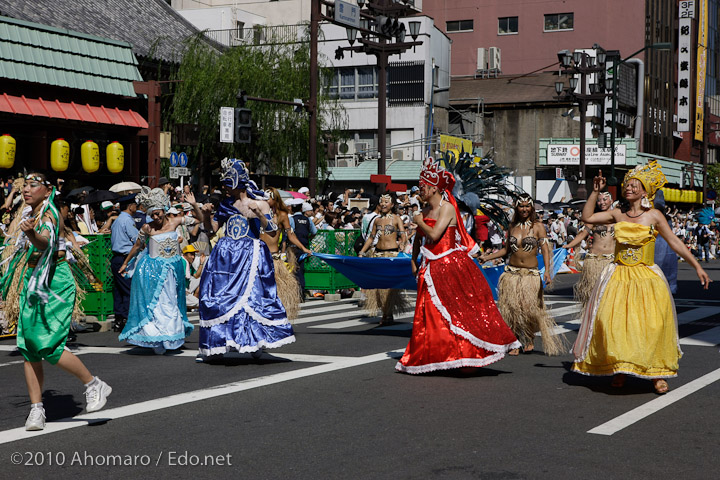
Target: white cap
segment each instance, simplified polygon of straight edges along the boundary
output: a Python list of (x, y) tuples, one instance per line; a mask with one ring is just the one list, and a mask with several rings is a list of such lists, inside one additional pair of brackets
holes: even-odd
[(304, 213), (304, 212), (313, 210), (313, 208), (309, 203), (305, 202), (303, 202), (301, 211)]
[(104, 210), (108, 209), (113, 207), (113, 202), (109, 201), (103, 201), (101, 204), (101, 208)]
[(307, 195), (309, 194), (309, 188), (307, 187), (302, 187), (297, 191), (300, 193)]

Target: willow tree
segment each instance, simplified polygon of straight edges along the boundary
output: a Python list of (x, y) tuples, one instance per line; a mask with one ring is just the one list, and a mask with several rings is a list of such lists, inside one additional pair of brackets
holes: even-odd
[[(222, 157), (233, 157), (245, 160), (251, 171), (259, 169), (263, 163), (272, 175), (307, 176), (309, 148), (309, 117), (305, 111), (296, 112), (292, 106), (254, 101), (248, 101), (245, 107), (252, 111), (252, 139), (250, 144), (219, 143), (220, 122), (219, 113), (221, 107), (238, 107), (238, 90), (246, 91), (247, 96), (289, 101), (296, 99), (308, 100), (310, 92), (310, 51), (309, 36), (307, 31), (301, 41), (285, 43), (268, 37), (261, 45), (245, 45), (216, 51), (199, 37), (189, 39), (173, 83), (173, 95), (170, 122), (177, 124), (194, 124), (198, 126), (199, 144), (193, 147), (183, 147), (192, 159), (201, 159), (205, 166), (215, 168)], [(330, 99), (322, 87), (318, 94), (319, 104), (318, 117), (317, 152), (318, 178), (322, 178), (326, 170), (324, 142), (339, 140), (346, 128), (345, 111), (336, 99)], [(321, 85), (328, 84), (322, 80), (331, 74), (330, 69), (320, 68)]]

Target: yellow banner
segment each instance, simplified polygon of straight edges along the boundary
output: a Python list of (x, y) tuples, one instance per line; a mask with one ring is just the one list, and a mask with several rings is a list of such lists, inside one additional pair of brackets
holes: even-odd
[(449, 150), (452, 149), (471, 154), (473, 153), (472, 141), (453, 136), (447, 135), (440, 135), (440, 151), (444, 153)]
[(696, 106), (695, 133), (694, 138), (699, 141), (704, 141), (704, 108), (705, 86), (707, 59), (707, 52), (708, 8), (708, 4), (707, 0), (701, 0), (700, 3), (698, 25), (697, 71)]

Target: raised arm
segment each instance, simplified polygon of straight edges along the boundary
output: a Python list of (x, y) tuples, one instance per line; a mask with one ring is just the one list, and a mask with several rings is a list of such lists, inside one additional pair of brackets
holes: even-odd
[(582, 221), (586, 223), (597, 224), (608, 224), (615, 223), (619, 220), (616, 215), (618, 215), (618, 210), (616, 209), (600, 212), (594, 212), (598, 197), (599, 192), (606, 186), (607, 182), (601, 171), (598, 171), (598, 175), (593, 180), (593, 189), (588, 198), (583, 208), (582, 215)]

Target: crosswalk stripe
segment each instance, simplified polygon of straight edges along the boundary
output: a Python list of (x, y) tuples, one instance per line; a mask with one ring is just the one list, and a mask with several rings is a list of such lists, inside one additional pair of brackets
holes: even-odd
[(708, 329), (686, 337), (682, 337), (680, 340), (680, 345), (707, 346), (711, 346), (713, 347), (720, 344), (720, 327), (716, 327), (714, 328)]
[[(327, 324), (311, 326), (307, 328), (326, 329), (337, 329), (350, 328), (360, 326), (377, 325), (377, 317), (371, 317), (363, 320), (357, 319), (338, 322)], [(414, 317), (414, 312), (408, 312), (395, 316), (395, 320), (400, 320)], [(411, 328), (412, 324), (406, 324)], [(383, 329), (387, 327), (379, 327)]]

